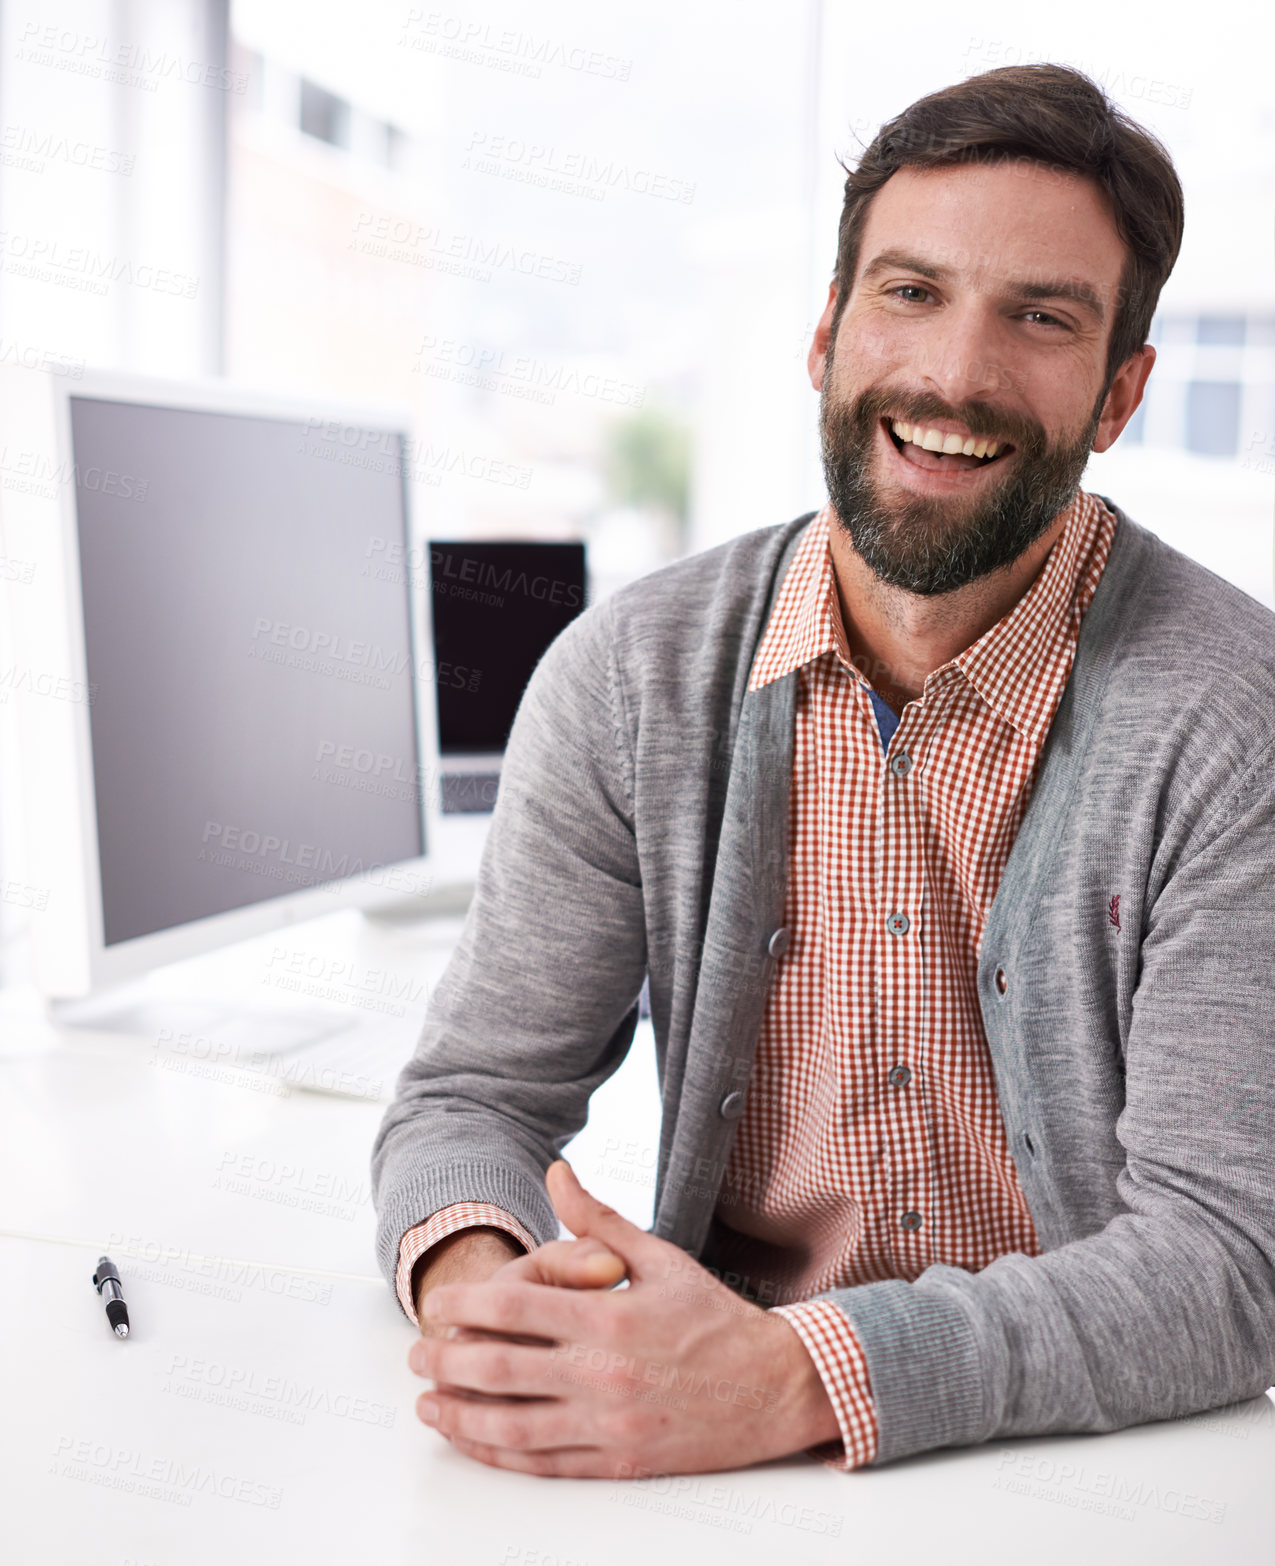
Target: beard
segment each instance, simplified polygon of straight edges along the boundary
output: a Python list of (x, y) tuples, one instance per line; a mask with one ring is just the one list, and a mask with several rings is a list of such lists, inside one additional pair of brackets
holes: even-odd
[[(833, 358), (830, 347), (820, 403), (821, 450), (828, 493), (839, 522), (860, 556), (881, 581), (922, 596), (950, 593), (1015, 562), (1037, 541), (1074, 497), (1093, 445), (1107, 388), (1078, 436), (1050, 444), (1040, 423), (1001, 412), (986, 402), (972, 401), (951, 409), (934, 396), (871, 388), (846, 403), (830, 396)], [(913, 424), (944, 418), (964, 424), (975, 436), (999, 437), (1013, 444), (1003, 481), (982, 484), (982, 493), (972, 501), (963, 495), (887, 499), (870, 473), (879, 420), (886, 412)]]

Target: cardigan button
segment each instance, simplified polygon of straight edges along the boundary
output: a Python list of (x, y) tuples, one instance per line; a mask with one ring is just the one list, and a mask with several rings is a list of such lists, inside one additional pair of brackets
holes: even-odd
[(1005, 971), (1002, 967), (997, 967), (995, 974), (995, 984), (998, 991), (1002, 995), (1006, 993), (1008, 986), (1008, 980)]
[(777, 958), (782, 957), (788, 949), (790, 941), (790, 933), (786, 927), (780, 927), (773, 932), (768, 941), (767, 950), (770, 956)]
[(732, 1091), (723, 1098), (719, 1106), (719, 1113), (722, 1118), (731, 1121), (738, 1119), (743, 1114), (745, 1102), (745, 1094), (739, 1091)]

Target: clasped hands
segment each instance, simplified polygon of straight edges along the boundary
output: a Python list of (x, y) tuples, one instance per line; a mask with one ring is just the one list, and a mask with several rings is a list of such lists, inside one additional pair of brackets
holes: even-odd
[(543, 1475), (620, 1478), (697, 1473), (748, 1466), (838, 1438), (838, 1423), (813, 1363), (795, 1330), (784, 1319), (736, 1296), (681, 1249), (638, 1228), (588, 1194), (561, 1159), (547, 1171), (546, 1186), (556, 1212), (575, 1240), (557, 1241), (505, 1263), (482, 1282), (441, 1283), (424, 1294), (422, 1333), (408, 1355), (411, 1370), (436, 1384), (417, 1401), (417, 1413), (463, 1453), (489, 1465)]

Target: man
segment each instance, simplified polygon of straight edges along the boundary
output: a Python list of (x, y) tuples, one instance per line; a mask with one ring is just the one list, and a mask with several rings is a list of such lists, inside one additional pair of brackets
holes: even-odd
[[(883, 129), (847, 181), (835, 279), (811, 349), (830, 506), (658, 571), (587, 612), (545, 654), (516, 719), (474, 903), (459, 946), (373, 1150), (382, 1265), (422, 1333), (409, 1363), (435, 1383), (417, 1410), (461, 1451), (489, 1464), (551, 1476), (700, 1472), (810, 1449), (842, 1469), (996, 1437), (1121, 1428), (1255, 1396), (1275, 1380), (1275, 788), (1275, 619), (1078, 484), (1089, 452), (1110, 448), (1137, 408), (1154, 360), (1147, 328), (1182, 239), (1181, 190), (1166, 153), (1076, 71), (1044, 65), (993, 71), (922, 99)], [(647, 972), (664, 1111), (653, 1232), (643, 1233), (589, 1197), (555, 1156), (586, 1119), (588, 1097), (628, 1049)]]

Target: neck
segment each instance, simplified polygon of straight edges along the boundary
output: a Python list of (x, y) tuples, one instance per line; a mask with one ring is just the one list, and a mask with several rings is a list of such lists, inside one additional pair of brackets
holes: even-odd
[(897, 714), (910, 701), (920, 697), (929, 674), (972, 645), (1022, 598), (1034, 582), (1065, 525), (1065, 513), (1061, 513), (1049, 530), (1012, 564), (952, 592), (939, 595), (920, 595), (881, 581), (854, 548), (847, 531), (834, 520), (830, 532), (830, 545), (843, 626), (853, 662)]

